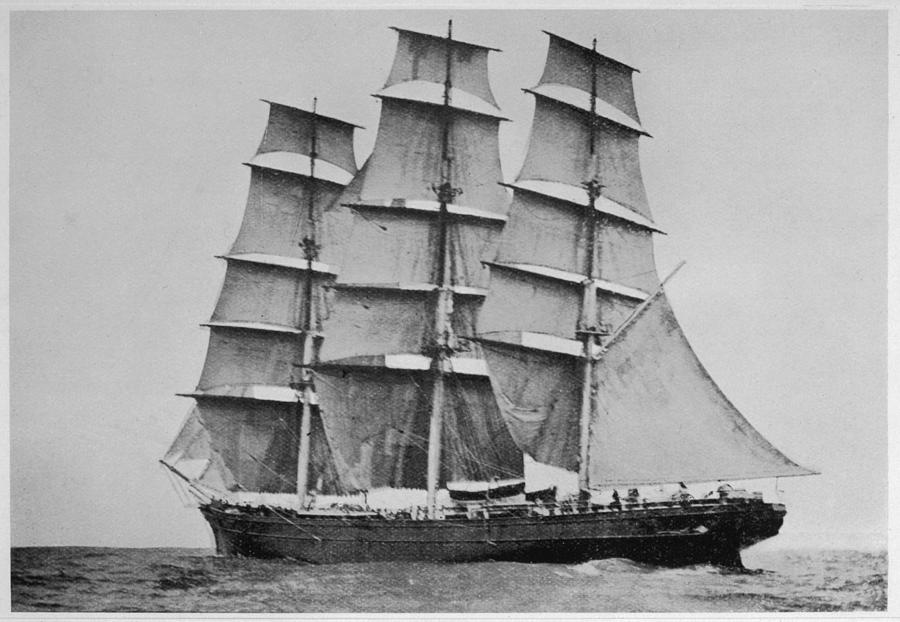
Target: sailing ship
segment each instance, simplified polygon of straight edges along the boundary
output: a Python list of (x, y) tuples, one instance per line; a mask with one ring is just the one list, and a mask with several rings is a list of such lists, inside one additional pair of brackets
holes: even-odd
[[(632, 67), (552, 33), (543, 75), (532, 89), (536, 107), (526, 157), (516, 181), (507, 183), (501, 172), (498, 130), (504, 119), (488, 81), (488, 56), (497, 49), (453, 39), (451, 22), (445, 37), (397, 28), (397, 51), (386, 84), (377, 94), (382, 111), (372, 154), (358, 171), (353, 144), (355, 124), (323, 114), (272, 102), (262, 144), (249, 164), (250, 189), (242, 226), (227, 256), (224, 284), (211, 319), (209, 347), (191, 412), (162, 462), (194, 499), (211, 527), (219, 554), (293, 559), (313, 563), (398, 560), (571, 562), (613, 556), (666, 565), (705, 563), (740, 566), (740, 549), (779, 533), (786, 507), (734, 489), (724, 482), (812, 474), (770, 445), (731, 404), (697, 360), (674, 316), (655, 267), (652, 236), (662, 232), (652, 219), (641, 176), (638, 149), (644, 131), (635, 104)], [(718, 489), (705, 498), (692, 498), (686, 484), (703, 482)], [(558, 485), (537, 487), (529, 474), (542, 472)]]

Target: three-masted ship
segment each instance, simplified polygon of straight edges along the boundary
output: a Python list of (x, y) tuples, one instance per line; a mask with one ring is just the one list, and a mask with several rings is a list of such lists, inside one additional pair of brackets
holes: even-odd
[[(662, 564), (709, 563), (740, 565), (740, 549), (778, 533), (785, 506), (735, 491), (723, 481), (810, 474), (767, 442), (729, 402), (700, 364), (680, 329), (656, 273), (652, 235), (662, 232), (652, 219), (641, 177), (638, 147), (644, 131), (635, 106), (631, 67), (550, 32), (546, 66), (538, 85), (527, 90), (536, 102), (527, 156), (516, 180), (508, 184), (501, 174), (498, 129), (505, 120), (492, 94), (487, 71), (490, 47), (398, 28), (398, 51), (380, 99), (381, 116), (373, 151), (359, 171), (353, 149), (354, 123), (272, 102), (265, 135), (250, 165), (250, 192), (240, 233), (227, 256), (225, 281), (211, 320), (207, 357), (187, 420), (163, 462), (197, 500), (221, 554), (287, 558), (316, 563), (379, 560), (471, 560), (574, 561), (616, 556)], [(533, 490), (525, 472), (540, 466), (578, 484)], [(685, 483), (711, 483), (719, 489), (711, 498), (692, 499)], [(674, 495), (646, 495), (648, 488), (677, 483)]]

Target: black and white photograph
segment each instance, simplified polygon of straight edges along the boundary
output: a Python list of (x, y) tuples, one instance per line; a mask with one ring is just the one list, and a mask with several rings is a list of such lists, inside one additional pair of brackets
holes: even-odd
[(566, 9), (463, 5), (399, 9), (301, 4), (10, 6), (8, 132), (9, 616), (104, 614), (508, 615), (888, 613), (890, 424), (889, 419), (889, 91), (896, 12), (883, 5), (784, 4), (643, 8), (596, 4)]

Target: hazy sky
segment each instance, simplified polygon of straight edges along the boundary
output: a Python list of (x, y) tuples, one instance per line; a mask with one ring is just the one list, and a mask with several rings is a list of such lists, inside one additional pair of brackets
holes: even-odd
[(638, 67), (636, 93), (643, 126), (655, 137), (641, 142), (643, 173), (655, 220), (670, 234), (657, 240), (657, 265), (665, 274), (682, 258), (688, 262), (667, 290), (686, 333), (712, 376), (751, 422), (790, 458), (823, 471), (821, 476), (781, 480), (789, 512), (783, 534), (883, 532), (886, 526), (887, 448), (886, 435), (887, 13), (867, 11), (699, 11), (489, 12), (436, 10), (421, 12), (15, 12), (11, 18), (10, 274), (11, 296), (11, 539), (14, 545), (205, 546), (212, 543), (198, 511), (183, 508), (157, 462), (175, 434), (191, 402), (173, 394), (194, 388), (203, 362), (208, 333), (197, 325), (211, 314), (225, 268), (213, 255), (226, 252), (239, 227), (249, 180), (247, 161), (260, 140), (268, 110), (259, 97), (307, 107), (316, 95), (322, 112), (366, 125), (357, 145), (361, 159), (369, 152), (377, 125), (379, 105), (371, 96), (387, 78), (396, 37), (389, 25), (442, 34), (451, 16), (457, 38), (501, 48), (490, 63), (495, 96), (509, 118), (501, 133), (506, 178), (516, 175), (530, 127), (533, 100), (519, 89), (536, 84), (547, 49), (542, 28), (587, 45), (596, 35), (600, 51)]

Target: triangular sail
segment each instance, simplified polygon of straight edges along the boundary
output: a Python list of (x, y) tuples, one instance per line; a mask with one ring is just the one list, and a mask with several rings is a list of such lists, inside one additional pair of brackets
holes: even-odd
[(592, 486), (650, 483), (705, 481), (807, 475), (813, 472), (794, 463), (762, 437), (728, 400), (702, 366), (681, 330), (666, 297), (661, 294), (610, 344), (595, 368), (597, 408), (591, 422), (590, 451), (590, 480)]

